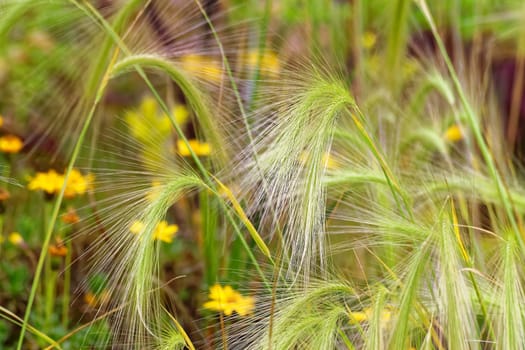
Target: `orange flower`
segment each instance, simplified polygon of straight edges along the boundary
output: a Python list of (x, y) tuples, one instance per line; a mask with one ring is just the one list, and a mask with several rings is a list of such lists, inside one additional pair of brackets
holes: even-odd
[(75, 210), (76, 209), (70, 208), (69, 208), (67, 212), (61, 216), (61, 220), (66, 224), (75, 224), (79, 222), (81, 220), (80, 219)]
[(84, 296), (84, 300), (90, 307), (95, 308), (100, 305), (102, 305), (108, 302), (109, 300), (109, 293), (105, 290), (100, 293), (95, 294), (90, 291), (85, 294)]
[(64, 245), (63, 241), (59, 238), (56, 238), (56, 243), (49, 246), (48, 250), (50, 255), (53, 256), (58, 257), (62, 257), (66, 256), (68, 250), (67, 249)]
[(10, 197), (10, 192), (5, 189), (0, 188), (0, 201), (5, 201), (9, 199)]

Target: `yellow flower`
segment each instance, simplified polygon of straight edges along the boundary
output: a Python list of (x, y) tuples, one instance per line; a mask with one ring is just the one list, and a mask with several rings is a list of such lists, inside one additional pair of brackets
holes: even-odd
[(251, 50), (245, 57), (245, 62), (247, 66), (251, 69), (256, 69), (258, 61), (259, 65), (261, 71), (270, 75), (275, 76), (280, 72), (281, 66), (280, 60), (276, 54), (270, 51), (267, 51), (262, 54), (259, 62), (259, 50)]
[[(370, 308), (365, 308), (365, 309), (361, 311), (351, 312), (350, 314), (350, 318), (352, 323), (360, 323), (365, 322), (369, 320), (373, 317), (373, 310)], [(381, 311), (380, 318), (380, 322), (383, 324), (387, 323), (390, 321), (392, 314), (391, 310), (387, 307)]]
[(8, 237), (8, 241), (12, 244), (18, 246), (22, 246), (25, 242), (23, 238), (19, 232), (11, 232)]
[(323, 155), (322, 161), (327, 170), (328, 169), (333, 170), (339, 168), (339, 163), (334, 157), (330, 155), (331, 154), (327, 152), (323, 154)]
[(209, 144), (205, 142), (201, 142), (195, 139), (193, 139), (188, 141), (190, 147), (189, 149), (186, 144), (183, 140), (177, 140), (177, 149), (178, 153), (182, 156), (190, 156), (190, 148), (198, 156), (209, 156), (211, 152), (211, 149)]
[(153, 202), (161, 193), (162, 189), (162, 185), (160, 181), (152, 181), (151, 185), (151, 189), (147, 192), (146, 197), (146, 198), (149, 202)]
[(368, 320), (369, 316), (366, 312), (360, 311), (356, 311), (358, 312), (352, 312), (350, 313), (351, 319), (351, 321), (355, 323), (360, 323), (364, 322)]
[(169, 225), (166, 221), (163, 221), (159, 222), (154, 232), (154, 239), (156, 239), (167, 243), (171, 243), (173, 240), (174, 235), (178, 232), (178, 226), (176, 225)]
[[(338, 168), (339, 168), (340, 164), (329, 152), (325, 152), (322, 157), (321, 161), (324, 167), (328, 170), (334, 170)], [(310, 160), (310, 157), (309, 152), (305, 151), (300, 154), (299, 159), (299, 160), (303, 166), (307, 164)]]
[(254, 309), (255, 298), (251, 297), (245, 297), (228, 285), (222, 287), (219, 283), (210, 288), (209, 299), (203, 306), (208, 309), (213, 311), (222, 312), (227, 316), (231, 315), (234, 311), (241, 316), (245, 316), (251, 314)]
[[(164, 220), (158, 223), (155, 228), (152, 236), (154, 240), (162, 241), (170, 244), (173, 240), (173, 238), (178, 231), (178, 225), (170, 225)], [(130, 227), (130, 232), (137, 235), (141, 235), (145, 227), (144, 223), (138, 221), (134, 221)]]
[(63, 176), (59, 174), (54, 170), (50, 169), (47, 173), (41, 172), (37, 172), (36, 176), (30, 180), (28, 186), (29, 190), (36, 191), (41, 190), (49, 194), (53, 194), (58, 193), (61, 189), (64, 180)]
[[(36, 176), (30, 180), (28, 186), (29, 190), (37, 191), (41, 190), (50, 195), (59, 193), (64, 183), (64, 175), (58, 173), (52, 169), (46, 173), (42, 172), (37, 172)], [(65, 188), (64, 196), (67, 198), (71, 198), (77, 195), (84, 194), (87, 190), (92, 189), (92, 184), (94, 180), (93, 175), (89, 174), (84, 176), (76, 169), (72, 169)]]
[(88, 174), (84, 176), (76, 169), (72, 169), (72, 170), (68, 178), (64, 194), (65, 198), (72, 198), (77, 195), (81, 195), (85, 193), (93, 188), (93, 184), (94, 178), (92, 174)]
[(145, 226), (142, 222), (138, 221), (134, 221), (131, 225), (129, 229), (133, 234), (140, 234), (143, 230)]
[(412, 78), (420, 69), (420, 64), (416, 59), (412, 58), (407, 58), (404, 62), (403, 61), (401, 73), (402, 72), (403, 79), (408, 80)]
[(14, 135), (8, 135), (0, 137), (0, 152), (7, 153), (18, 153), (23, 147), (23, 141), (18, 137)]
[(188, 121), (189, 117), (189, 112), (187, 108), (183, 105), (177, 105), (172, 109), (172, 113), (178, 125), (182, 125), (186, 123)]
[[(171, 123), (168, 116), (161, 112), (156, 100), (150, 96), (143, 98), (137, 111), (131, 111), (126, 114), (125, 119), (130, 131), (131, 135), (143, 142), (148, 143), (157, 142), (151, 136), (151, 128), (155, 128), (155, 137), (158, 138), (165, 139), (171, 132)], [(182, 125), (186, 123), (189, 117), (189, 113), (186, 107), (182, 105), (176, 105), (171, 111), (178, 125)]]
[(183, 69), (192, 75), (198, 78), (214, 82), (220, 82), (222, 78), (223, 73), (221, 64), (217, 61), (202, 55), (193, 54), (189, 54), (181, 57), (181, 64)]
[(443, 135), (444, 139), (450, 142), (456, 142), (462, 140), (464, 136), (462, 129), (458, 124), (454, 124), (447, 129)]
[(374, 47), (377, 41), (377, 35), (374, 33), (370, 31), (365, 31), (361, 39), (362, 45), (365, 49), (370, 49)]
[(2, 127), (4, 123), (4, 119), (2, 115), (0, 113), (0, 127)]

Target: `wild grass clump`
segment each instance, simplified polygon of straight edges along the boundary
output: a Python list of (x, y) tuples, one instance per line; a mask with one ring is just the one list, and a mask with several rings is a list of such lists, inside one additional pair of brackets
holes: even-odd
[(521, 27), (522, 5), (515, 1), (444, 2), (429, 5), (425, 0), (326, 2), (292, 0), (252, 2), (133, 0), (128, 2), (57, 0), (41, 2), (0, 0), (0, 81), (5, 87), (0, 98), (0, 131), (1, 175), (0, 194), (1, 304), (0, 343), (2, 348), (245, 349), (518, 349), (524, 348), (523, 280), (525, 190), (522, 185), (521, 127), (523, 71)]

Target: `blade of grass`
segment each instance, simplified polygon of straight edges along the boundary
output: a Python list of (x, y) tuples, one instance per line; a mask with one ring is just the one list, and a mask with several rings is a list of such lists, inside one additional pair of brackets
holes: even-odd
[(39, 281), (47, 254), (51, 238), (56, 222), (61, 205), (63, 200), (67, 182), (76, 161), (90, 125), (107, 84), (112, 67), (118, 57), (119, 49), (115, 50), (109, 65), (106, 68), (106, 72), (99, 87), (98, 87), (95, 100), (94, 100), (90, 110), (85, 119), (81, 131), (75, 144), (64, 176), (64, 182), (54, 204), (52, 213), (47, 226), (40, 256), (37, 265), (29, 297), (27, 303), (22, 327), (17, 346), (17, 350), (21, 350), (27, 325), (38, 286)]
[[(21, 326), (25, 323), (22, 319), (12, 312), (0, 305), (0, 317), (1, 317), (16, 325)], [(60, 345), (60, 341), (57, 342), (45, 334), (29, 324), (27, 324), (27, 329), (32, 333), (40, 338), (44, 340), (52, 346), (50, 347), (55, 347), (60, 350), (62, 349)]]

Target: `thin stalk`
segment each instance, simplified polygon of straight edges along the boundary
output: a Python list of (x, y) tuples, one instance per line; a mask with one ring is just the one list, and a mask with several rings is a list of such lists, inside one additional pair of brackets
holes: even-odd
[(363, 30), (363, 0), (350, 0), (350, 5), (352, 6), (353, 14), (351, 18), (351, 23), (350, 30), (353, 44), (352, 55), (354, 62), (354, 73), (353, 92), (355, 99), (359, 101), (359, 98), (363, 89), (364, 77), (363, 52), (362, 46)]
[[(459, 225), (454, 204), (454, 200), (450, 199), (452, 214), (454, 232), (459, 242), (463, 259), (469, 268), (468, 271), (468, 275), (473, 287), (481, 309), (490, 336), (494, 339), (496, 339), (493, 327), (487, 311), (486, 305), (477, 281), (472, 271), (475, 269), (475, 258), (472, 258), (466, 250), (461, 240)], [(460, 204), (460, 211), (465, 218), (467, 217), (467, 201), (460, 191), (458, 194), (458, 200)], [(470, 238), (475, 239), (470, 228), (469, 227)], [(474, 246), (477, 246), (474, 241)]]
[(254, 266), (259, 274), (266, 288), (271, 292), (271, 286), (267, 280), (265, 275), (261, 269), (258, 262), (250, 248), (246, 240), (240, 231), (237, 225), (233, 225), (234, 221), (235, 222), (233, 218), (225, 204), (220, 200), (221, 205), (225, 211), (227, 218), (232, 224), (234, 231), (241, 242)]
[[(51, 345), (47, 348), (56, 348), (60, 350), (62, 349), (60, 345), (60, 341), (57, 342), (36, 328), (30, 325), (27, 325), (27, 330), (40, 338), (44, 340)], [(20, 327), (24, 322), (20, 317), (4, 307), (0, 306), (0, 317)]]
[(403, 205), (399, 202), (399, 196), (403, 202), (405, 211), (410, 221), (414, 221), (412, 210), (407, 194), (402, 190), (393, 173), (381, 153), (377, 147), (361, 121), (363, 118), (360, 111), (358, 110), (356, 106), (353, 106), (358, 113), (359, 117), (351, 111), (350, 112), (354, 123), (358, 130), (358, 131), (379, 163), (387, 181), (397, 205), (401, 209), (403, 209)]
[(56, 289), (57, 273), (52, 270), (50, 256), (46, 261), (46, 267), (45, 276), (46, 274), (45, 283), (45, 329), (50, 331), (52, 322), (52, 318), (55, 305)]
[(517, 135), (519, 124), (520, 110), (522, 102), (523, 92), (523, 88), (525, 68), (525, 59), (523, 49), (520, 49), (515, 59), (517, 67), (516, 72), (514, 75), (515, 78), (513, 84), (511, 99), (511, 103), (509, 116), (507, 130), (508, 141), (511, 152), (515, 149), (517, 139)]
[(220, 322), (221, 333), (222, 345), (224, 350), (227, 350), (227, 337), (224, 319), (222, 312), (219, 314)]
[[(124, 2), (124, 6), (118, 13), (112, 25), (114, 32), (118, 33), (122, 30), (132, 12), (144, 1), (140, 0), (132, 0), (130, 1)], [(102, 65), (96, 65), (92, 74), (91, 73), (87, 85), (86, 90), (88, 93), (92, 91), (97, 91), (97, 87), (101, 79), (102, 79), (104, 70)], [(100, 49), (97, 62), (106, 62), (113, 46), (113, 41), (111, 37), (106, 37)], [(78, 1), (72, 0), (75, 5), (79, 6)], [(83, 8), (79, 7), (82, 11)]]
[(348, 337), (344, 332), (344, 331), (339, 328), (338, 331), (339, 336), (340, 336), (348, 350), (355, 350), (355, 348)]
[(388, 72), (393, 91), (397, 92), (397, 88), (400, 81), (399, 74), (401, 67), (400, 67), (402, 55), (404, 54), (407, 40), (407, 32), (408, 18), (411, 2), (410, 0), (398, 0), (390, 2), (394, 8), (391, 17), (392, 22), (390, 24), (387, 50), (386, 55), (386, 63), (385, 68), (387, 68), (386, 74)]
[(64, 176), (64, 182), (54, 204), (53, 209), (47, 228), (40, 256), (37, 265), (29, 297), (27, 304), (22, 327), (16, 349), (21, 350), (29, 318), (36, 293), (37, 288), (47, 254), (51, 238), (64, 196), (67, 181), (80, 152), (80, 150), (96, 110), (100, 102), (107, 85), (109, 74), (118, 54), (118, 50), (116, 50), (110, 63), (106, 69), (106, 73), (97, 90), (96, 96), (91, 108), (84, 122), (83, 126), (76, 142)]
[(69, 321), (69, 306), (70, 300), (71, 278), (71, 268), (70, 268), (72, 260), (72, 241), (66, 237), (67, 241), (66, 242), (66, 246), (67, 250), (65, 260), (64, 285), (63, 290), (63, 294), (62, 301), (63, 299), (62, 310), (62, 325), (64, 329), (67, 329)]
[(239, 91), (228, 60), (225, 53), (222, 43), (214, 26), (202, 5), (200, 0), (194, 0), (206, 21), (211, 30), (214, 37), (219, 48), (223, 62), (224, 67), (226, 71), (231, 84), (232, 84), (232, 88), (243, 119), (244, 125), (246, 129), (250, 143), (250, 145), (253, 145), (253, 138), (244, 107)]
[(217, 282), (218, 274), (218, 259), (216, 245), (217, 219), (217, 214), (213, 205), (214, 203), (208, 191), (200, 191), (199, 200), (202, 224), (201, 226), (203, 237), (203, 254), (206, 268), (204, 272), (206, 283), (210, 286)]
[(253, 88), (248, 99), (250, 101), (249, 108), (250, 112), (253, 109), (255, 102), (254, 96), (256, 96), (260, 77), (261, 76), (260, 71), (261, 71), (260, 66), (266, 49), (267, 31), (271, 14), (272, 0), (266, 0), (263, 18), (259, 27), (259, 38), (258, 53), (256, 65), (256, 69), (254, 74), (253, 83)]
[[(44, 328), (49, 331), (51, 323), (51, 318), (53, 313), (55, 292), (56, 274), (52, 270), (51, 263), (51, 259), (47, 258), (45, 261), (45, 266), (43, 286), (44, 312)], [(43, 207), (43, 228), (46, 228), (48, 225), (47, 218), (49, 218), (52, 211), (52, 203), (46, 200), (46, 201)], [(47, 247), (46, 250), (47, 253)]]

